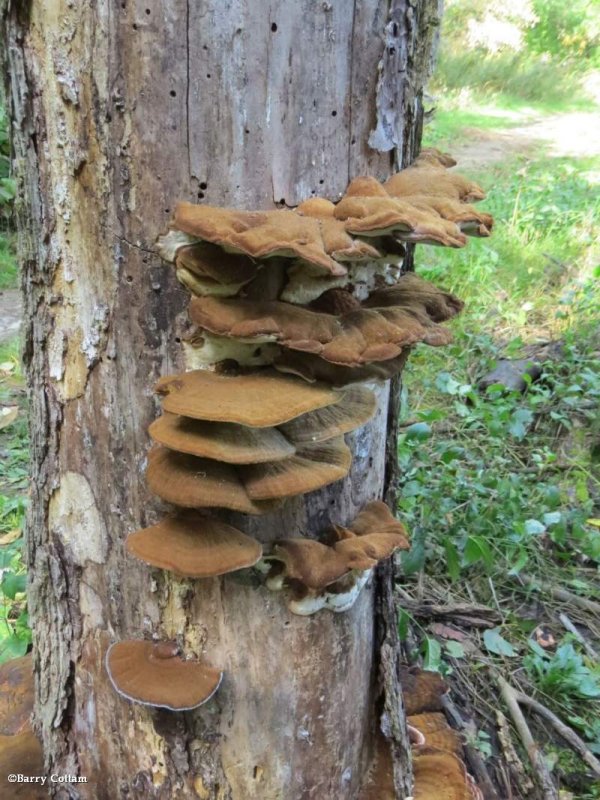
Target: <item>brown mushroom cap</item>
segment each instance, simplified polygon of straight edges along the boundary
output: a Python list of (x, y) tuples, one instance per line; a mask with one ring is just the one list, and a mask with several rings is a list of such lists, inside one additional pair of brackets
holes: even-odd
[(325, 198), (317, 197), (313, 197), (304, 201), (297, 206), (296, 211), (301, 215), (319, 219), (328, 218), (333, 218), (333, 214), (335, 206), (333, 202)]
[(11, 736), (22, 733), (30, 729), (30, 717), (33, 710), (34, 694), (34, 685), (32, 659), (31, 654), (5, 662), (0, 667), (0, 736)]
[(253, 301), (241, 298), (197, 297), (192, 299), (189, 309), (191, 321), (213, 333), (238, 339), (261, 341), (274, 341), (286, 348), (313, 353), (332, 363), (354, 366), (375, 361), (383, 361), (398, 356), (404, 347), (420, 341), (435, 346), (451, 342), (452, 335), (447, 329), (439, 327), (416, 301), (409, 307), (360, 308), (337, 317), (277, 301)]
[(344, 478), (348, 473), (351, 463), (351, 453), (341, 436), (327, 441), (299, 448), (294, 456), (283, 461), (239, 467), (239, 471), (249, 497), (254, 501), (282, 498), (307, 493)]
[(489, 236), (493, 225), (493, 217), (487, 213), (477, 211), (474, 206), (449, 197), (436, 195), (412, 195), (408, 196), (400, 196), (400, 199), (425, 212), (432, 210), (443, 218), (458, 225), (463, 231), (471, 235), (482, 236)]
[(471, 202), (485, 199), (485, 193), (479, 185), (459, 174), (449, 172), (443, 168), (428, 166), (413, 166), (399, 172), (392, 176), (384, 183), (384, 187), (388, 194), (394, 197), (402, 197), (418, 195), (434, 195), (450, 197), (463, 202)]
[(404, 241), (419, 242), (454, 247), (462, 247), (466, 242), (466, 238), (457, 225), (444, 219), (432, 209), (422, 210), (401, 199), (389, 196), (365, 196), (344, 197), (336, 207), (335, 212), (336, 218), (345, 221), (346, 230), (355, 235), (380, 237), (391, 233)]
[(411, 166), (422, 166), (435, 165), (440, 167), (449, 168), (454, 166), (458, 163), (451, 155), (434, 147), (429, 147), (427, 148), (423, 148)]
[(354, 367), (350, 367), (331, 363), (313, 354), (290, 350), (283, 350), (275, 358), (274, 367), (283, 373), (295, 375), (311, 383), (315, 381), (325, 382), (334, 387), (340, 388), (367, 381), (385, 381), (402, 371), (409, 355), (411, 347), (406, 347), (396, 358)]
[(274, 508), (274, 504), (257, 502), (250, 498), (237, 471), (233, 466), (216, 461), (175, 452), (158, 445), (150, 451), (146, 478), (150, 490), (164, 500), (175, 505), (186, 508), (220, 507), (255, 515), (266, 514)]
[(439, 673), (422, 670), (418, 668), (400, 667), (400, 682), (402, 689), (406, 714), (412, 715), (424, 712), (437, 711), (442, 711), (442, 696), (447, 693), (448, 688)]
[(365, 570), (374, 567), (376, 563), (389, 557), (398, 549), (407, 550), (410, 546), (408, 540), (404, 534), (398, 533), (370, 533), (364, 535), (341, 539), (334, 544), (334, 549), (343, 556), (347, 563), (352, 569)]
[(378, 289), (371, 293), (363, 305), (367, 307), (381, 308), (386, 307), (397, 307), (424, 311), (436, 324), (450, 319), (457, 315), (464, 307), (464, 303), (453, 294), (440, 289), (433, 284), (412, 273), (403, 274), (396, 284)]
[(209, 578), (253, 566), (262, 557), (262, 546), (255, 540), (221, 521), (196, 514), (182, 514), (161, 520), (157, 525), (131, 533), (126, 540), (126, 548), (130, 554), (150, 565), (173, 572), (179, 576), (193, 578)]
[(268, 211), (245, 211), (179, 202), (176, 207), (173, 225), (176, 229), (205, 241), (218, 245), (230, 252), (241, 253), (256, 259), (275, 257), (300, 258), (316, 270), (342, 276), (347, 271), (326, 252), (319, 221), (288, 210)]
[(372, 501), (365, 506), (354, 520), (350, 523), (349, 528), (359, 536), (363, 536), (376, 533), (382, 533), (395, 535), (403, 537), (408, 545), (408, 534), (404, 525), (395, 518), (386, 503), (379, 501)]
[(350, 569), (343, 558), (330, 547), (315, 540), (303, 538), (291, 538), (279, 542), (275, 545), (273, 557), (283, 563), (285, 578), (290, 581), (295, 581), (314, 591), (320, 591), (349, 573)]
[(388, 194), (379, 181), (375, 178), (371, 176), (358, 176), (351, 181), (346, 190), (344, 197), (387, 197)]
[(372, 418), (377, 408), (377, 401), (375, 395), (369, 390), (362, 386), (358, 386), (347, 390), (339, 402), (331, 406), (308, 413), (280, 426), (279, 430), (292, 442), (297, 446), (310, 443), (322, 442), (359, 428)]
[(112, 685), (121, 696), (138, 703), (177, 711), (193, 709), (208, 701), (216, 693), (222, 678), (222, 671), (195, 661), (187, 661), (181, 658), (177, 646), (170, 642), (155, 643), (143, 640), (131, 640), (115, 643), (109, 647), (106, 656), (106, 669)]
[[(148, 430), (153, 440), (175, 451), (233, 464), (245, 464), (278, 461), (292, 456), (296, 452), (294, 447), (277, 428), (253, 428), (232, 423), (222, 423), (208, 422), (165, 413), (151, 424)], [(308, 415), (303, 415), (298, 419), (303, 419)], [(293, 421), (287, 424), (293, 426)]]
[(472, 794), (464, 765), (453, 753), (426, 746), (417, 749), (413, 759), (414, 787), (413, 796), (415, 800), (472, 800)]
[[(0, 735), (0, 774), (4, 783), (9, 774), (13, 774), (29, 776), (40, 776), (45, 774), (43, 750), (39, 741), (31, 729), (27, 729), (22, 732), (14, 735)], [(48, 800), (48, 788), (39, 784), (23, 783), (13, 783), (9, 792), (5, 792), (5, 797), (11, 800)]]
[(407, 722), (415, 728), (425, 737), (425, 741), (428, 746), (437, 748), (453, 753), (459, 757), (462, 757), (463, 748), (461, 736), (458, 732), (450, 727), (444, 714), (439, 712), (425, 712), (423, 713), (409, 716)]
[(199, 370), (163, 377), (156, 385), (155, 391), (164, 397), (163, 406), (165, 411), (188, 417), (219, 422), (230, 422), (255, 427), (269, 427), (281, 424), (305, 413), (337, 402), (341, 398), (338, 393), (323, 385), (308, 386), (298, 379), (281, 375), (272, 370), (239, 375), (227, 375)]
[(206, 242), (201, 242), (179, 248), (175, 258), (175, 264), (177, 268), (184, 268), (199, 278), (209, 278), (221, 284), (245, 284), (256, 276), (259, 267), (249, 256), (228, 253), (216, 245)]

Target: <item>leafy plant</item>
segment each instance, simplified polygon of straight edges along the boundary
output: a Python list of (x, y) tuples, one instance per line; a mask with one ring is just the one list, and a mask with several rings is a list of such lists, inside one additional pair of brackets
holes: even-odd
[(576, 651), (572, 643), (568, 641), (560, 645), (554, 653), (550, 654), (534, 642), (530, 640), (529, 644), (532, 652), (523, 659), (523, 665), (538, 688), (546, 695), (557, 698), (565, 705), (572, 704), (574, 699), (587, 700), (600, 698), (600, 667), (591, 668), (586, 665), (583, 656)]

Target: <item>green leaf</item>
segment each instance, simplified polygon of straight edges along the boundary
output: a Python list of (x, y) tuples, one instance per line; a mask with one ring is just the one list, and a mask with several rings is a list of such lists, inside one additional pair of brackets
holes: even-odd
[(13, 572), (9, 571), (4, 574), (0, 587), (4, 595), (10, 599), (14, 600), (17, 593), (25, 593), (27, 580), (25, 575), (17, 575)]
[(535, 519), (529, 519), (525, 521), (524, 526), (525, 532), (529, 535), (540, 535), (546, 531), (546, 527), (542, 523)]
[(407, 638), (408, 632), (409, 624), (412, 618), (405, 609), (400, 608), (398, 614), (398, 634), (401, 641), (403, 641)]
[(509, 430), (510, 434), (519, 440), (524, 438), (527, 431), (527, 426), (533, 421), (533, 412), (528, 409), (521, 408), (514, 411), (510, 418)]
[(431, 436), (431, 428), (426, 422), (418, 422), (409, 426), (405, 431), (404, 435), (407, 440), (412, 440), (423, 441), (427, 439)]
[(455, 545), (447, 539), (444, 544), (446, 556), (446, 563), (449, 576), (454, 581), (458, 580), (460, 573), (460, 561), (458, 552)]
[(441, 646), (437, 640), (430, 637), (426, 637), (423, 647), (424, 651), (423, 668), (424, 670), (440, 672), (441, 660), (442, 651)]
[(28, 643), (26, 639), (20, 637), (15, 634), (12, 634), (4, 639), (0, 640), (0, 664), (15, 658), (18, 658), (25, 655), (27, 651)]
[(404, 574), (408, 576), (417, 572), (423, 568), (425, 561), (425, 532), (423, 528), (418, 527), (412, 531), (411, 547), (409, 551), (402, 552), (401, 559), (401, 563)]
[(515, 657), (517, 654), (511, 643), (502, 637), (499, 628), (485, 630), (483, 637), (484, 645), (489, 652), (499, 655), (510, 657)]
[(461, 643), (457, 641), (447, 641), (444, 645), (445, 650), (447, 654), (451, 657), (456, 658), (462, 658), (466, 655), (463, 647)]
[(481, 536), (470, 536), (467, 540), (463, 553), (464, 560), (467, 565), (471, 565), (479, 561), (483, 561), (488, 568), (493, 566), (494, 560), (493, 554), (487, 542)]

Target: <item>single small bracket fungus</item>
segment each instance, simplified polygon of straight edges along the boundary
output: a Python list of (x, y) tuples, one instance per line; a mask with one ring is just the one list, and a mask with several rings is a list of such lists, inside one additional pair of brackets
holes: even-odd
[(202, 369), (161, 378), (156, 385), (155, 391), (163, 397), (163, 407), (165, 411), (196, 419), (233, 423), (261, 428), (279, 425), (305, 413), (333, 404), (340, 400), (340, 394), (325, 385), (307, 386), (305, 382), (290, 376), (284, 376), (272, 370), (263, 370), (247, 374), (232, 375), (216, 374)]
[(413, 761), (414, 789), (413, 796), (415, 800), (475, 800), (480, 796), (479, 791), (469, 778), (464, 763), (453, 753), (425, 745), (414, 750)]
[(411, 166), (432, 166), (448, 168), (456, 166), (457, 162), (451, 155), (434, 147), (429, 147), (427, 148), (423, 148)]
[(129, 640), (116, 643), (109, 647), (106, 656), (106, 671), (115, 690), (126, 699), (149, 706), (177, 711), (190, 710), (204, 704), (215, 694), (222, 680), (223, 672), (200, 662), (182, 659), (176, 644), (172, 642), (155, 642), (143, 640)]
[(338, 403), (308, 413), (279, 426), (279, 431), (291, 442), (297, 447), (306, 444), (318, 443), (355, 430), (366, 424), (375, 414), (377, 407), (376, 397), (371, 390), (361, 386), (356, 386), (345, 391)]
[(198, 579), (214, 577), (253, 566), (259, 561), (262, 555), (262, 546), (257, 541), (234, 528), (218, 520), (192, 513), (166, 518), (155, 525), (132, 533), (126, 538), (126, 548), (130, 554), (151, 566), (170, 571), (181, 577)]

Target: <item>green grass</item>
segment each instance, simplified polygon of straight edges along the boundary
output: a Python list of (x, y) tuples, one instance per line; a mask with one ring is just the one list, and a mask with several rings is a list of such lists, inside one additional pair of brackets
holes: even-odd
[[(600, 602), (600, 397), (600, 241), (599, 158), (555, 158), (541, 144), (470, 175), (490, 191), (481, 208), (493, 214), (497, 224), (490, 239), (471, 240), (463, 250), (417, 247), (417, 273), (465, 300), (465, 311), (451, 324), (456, 338), (451, 346), (437, 349), (420, 346), (413, 354), (404, 373), (404, 402), (399, 454), (403, 477), (399, 512), (412, 531), (412, 549), (404, 558), (404, 590), (433, 601), (478, 603), (500, 610), (502, 622), (487, 634), (469, 628), (465, 644), (439, 638), (418, 618), (412, 628), (426, 666), (444, 671), (473, 701), (484, 736), (497, 706), (497, 691), (490, 678), (497, 669), (512, 683), (550, 707), (600, 753), (600, 669), (558, 621), (558, 612), (567, 613), (598, 650), (600, 631), (598, 620), (577, 606), (532, 593), (519, 579), (521, 573)], [(425, 135), (424, 143), (452, 151), (456, 144), (475, 147), (482, 134), (510, 133), (510, 128), (579, 105), (572, 97), (527, 96), (512, 85), (501, 87), (485, 79), (485, 63), (477, 75), (457, 71), (453, 94), (446, 94)], [(502, 358), (520, 358), (526, 345), (542, 341), (560, 341), (561, 356), (544, 364), (542, 377), (523, 395), (494, 387), (482, 394), (476, 382)], [(529, 717), (537, 737), (570, 773), (585, 772), (582, 763)], [(540, 623), (549, 625), (558, 644), (547, 652), (536, 646), (532, 633)], [(591, 788), (573, 796), (583, 800), (599, 797)], [(408, 613), (400, 611), (400, 633), (407, 632)], [(440, 80), (450, 84), (447, 62)]]
[(18, 356), (18, 339), (0, 346), (0, 409), (19, 409), (16, 418), (5, 424), (0, 416), (0, 637), (0, 663), (25, 653), (31, 640), (25, 602), (26, 571), (23, 561), (23, 539), (22, 535), (28, 477), (28, 448), (27, 413), (25, 394)]
[(18, 283), (18, 269), (14, 249), (13, 237), (0, 234), (0, 290), (16, 288)]

